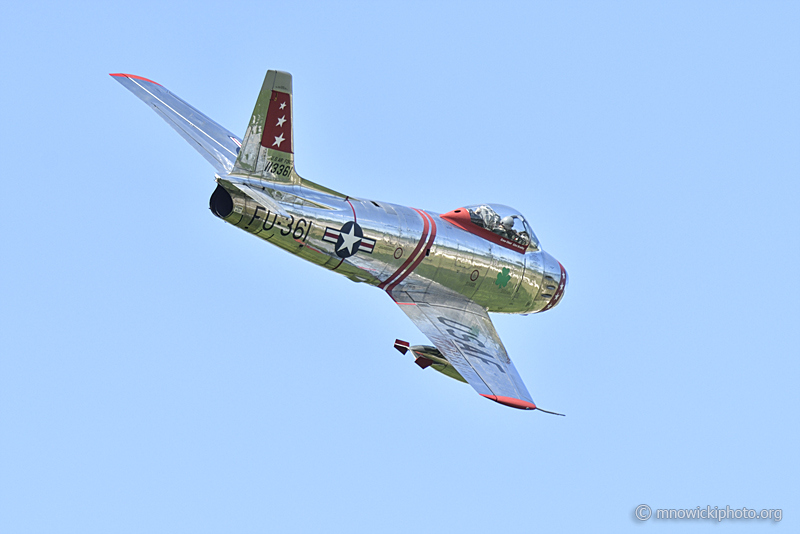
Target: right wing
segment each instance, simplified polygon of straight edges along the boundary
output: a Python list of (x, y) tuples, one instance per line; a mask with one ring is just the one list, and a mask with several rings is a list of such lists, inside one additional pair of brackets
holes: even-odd
[(130, 74), (115, 73), (110, 75), (148, 105), (157, 113), (210, 163), (221, 174), (228, 174), (233, 169), (242, 141), (236, 136), (156, 82)]
[(428, 291), (420, 295), (394, 290), (391, 295), (400, 307), (466, 381), (481, 395), (504, 405), (520, 409), (531, 410), (538, 409), (508, 355), (485, 309), (460, 295)]

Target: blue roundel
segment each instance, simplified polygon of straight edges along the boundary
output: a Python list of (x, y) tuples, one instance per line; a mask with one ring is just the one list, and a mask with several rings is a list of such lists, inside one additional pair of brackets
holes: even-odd
[(360, 226), (355, 221), (351, 221), (344, 224), (341, 229), (336, 244), (335, 251), (338, 257), (342, 258), (346, 258), (351, 256), (358, 252), (363, 236), (363, 232)]

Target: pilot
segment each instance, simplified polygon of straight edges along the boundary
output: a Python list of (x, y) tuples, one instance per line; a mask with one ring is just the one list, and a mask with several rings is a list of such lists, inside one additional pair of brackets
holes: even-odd
[(510, 216), (503, 217), (495, 229), (495, 233), (509, 238), (516, 241), (516, 236), (517, 232), (513, 230), (514, 222), (514, 216), (508, 215)]
[(490, 207), (486, 205), (482, 205), (475, 209), (475, 214), (481, 219), (481, 223), (479, 225), (491, 230), (495, 229), (499, 223), (499, 217), (497, 213)]

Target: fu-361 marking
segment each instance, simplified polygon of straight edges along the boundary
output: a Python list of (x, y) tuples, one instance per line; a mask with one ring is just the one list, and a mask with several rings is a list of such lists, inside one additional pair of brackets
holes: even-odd
[[(282, 236), (287, 236), (291, 234), (293, 239), (305, 243), (314, 223), (303, 218), (298, 218), (295, 222), (295, 218), (292, 214), (288, 217), (281, 217), (286, 219), (285, 228), (281, 227), (285, 225), (278, 224)], [(250, 220), (245, 224), (245, 229), (249, 229), (256, 219), (262, 220), (261, 229), (255, 233), (272, 230), (275, 226), (279, 215), (266, 209), (261, 206), (257, 206)], [(259, 210), (264, 211), (266, 216), (262, 219), (258, 216)]]

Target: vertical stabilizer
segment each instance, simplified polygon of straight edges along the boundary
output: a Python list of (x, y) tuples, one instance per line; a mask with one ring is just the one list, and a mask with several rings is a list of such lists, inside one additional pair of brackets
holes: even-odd
[(259, 178), (270, 181), (296, 184), (300, 184), (301, 180), (294, 170), (294, 156), (292, 106), (292, 75), (281, 71), (269, 70), (266, 75), (252, 115), (243, 139), (243, 143), (231, 174)]

